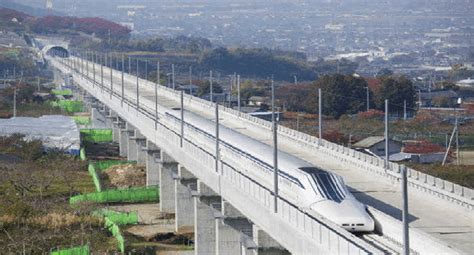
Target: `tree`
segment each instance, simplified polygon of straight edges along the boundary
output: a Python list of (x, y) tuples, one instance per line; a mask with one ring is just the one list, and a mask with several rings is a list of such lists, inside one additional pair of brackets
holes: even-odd
[(381, 69), (376, 73), (376, 77), (385, 77), (393, 75), (393, 71), (387, 68), (383, 68)]
[[(347, 75), (334, 74), (336, 75), (325, 75), (315, 83), (315, 88), (322, 88), (323, 98), (322, 102), (323, 108), (322, 110), (325, 115), (329, 115), (338, 118), (344, 114), (352, 114), (364, 110), (366, 106), (366, 91), (367, 83), (364, 79)], [(309, 96), (312, 98), (318, 98), (317, 90), (313, 89)], [(314, 105), (313, 109), (318, 109)]]
[[(202, 96), (210, 93), (210, 83), (207, 79), (206, 81), (202, 82), (204, 81), (197, 82), (198, 87), (199, 86), (197, 94), (198, 96)], [(213, 90), (212, 88), (213, 93), (221, 93), (223, 92), (222, 88), (218, 83), (214, 82), (213, 83)]]
[(404, 106), (404, 101), (406, 101), (407, 108), (414, 108), (416, 99), (416, 91), (411, 80), (404, 76), (391, 76), (382, 78), (382, 83), (381, 88), (377, 96), (377, 106), (379, 110), (384, 110), (384, 100), (388, 98), (390, 106), (389, 105), (390, 112), (403, 112)]
[(294, 112), (301, 111), (312, 112), (308, 104), (307, 100), (310, 93), (312, 89), (310, 84), (300, 84), (296, 85), (292, 84), (288, 84), (279, 88), (276, 92), (276, 96), (280, 103), (289, 111), (296, 111)]

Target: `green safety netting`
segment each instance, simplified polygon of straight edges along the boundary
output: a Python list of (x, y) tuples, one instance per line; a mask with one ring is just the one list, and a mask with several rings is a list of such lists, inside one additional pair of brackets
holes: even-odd
[(116, 239), (118, 242), (118, 244), (120, 252), (124, 253), (125, 251), (125, 240), (122, 234), (118, 225), (110, 219), (107, 217), (105, 217), (105, 226), (112, 234)]
[(77, 123), (75, 124), (82, 125), (90, 125), (91, 123), (90, 117), (88, 116), (72, 116), (73, 120)]
[(79, 195), (74, 196), (70, 198), (70, 204), (73, 204), (81, 202), (112, 203), (116, 202), (125, 203), (129, 203), (150, 202), (159, 201), (159, 191), (157, 186), (151, 186), (147, 187), (132, 188), (120, 190), (110, 190)]
[(52, 91), (51, 89), (51, 94), (55, 95), (68, 96), (72, 96), (73, 94), (71, 89), (61, 89), (63, 90), (57, 89), (53, 89)]
[(130, 213), (124, 212), (119, 212), (111, 210), (104, 209), (100, 209), (100, 210), (95, 211), (94, 210), (93, 215), (106, 217), (110, 220), (114, 222), (115, 224), (120, 225), (138, 224), (138, 214), (135, 212), (128, 212)]
[(83, 104), (81, 101), (73, 100), (60, 100), (51, 102), (52, 107), (58, 107), (70, 113), (81, 112), (83, 112)]
[(97, 192), (101, 192), (102, 191), (101, 186), (100, 179), (98, 174), (95, 168), (94, 164), (90, 163), (88, 166), (88, 171), (92, 178)]
[(116, 165), (129, 164), (136, 164), (136, 161), (132, 161), (114, 160), (100, 160), (102, 161), (97, 161), (93, 163), (96, 170), (97, 171), (102, 171), (107, 169), (112, 166)]
[(83, 141), (94, 142), (112, 142), (113, 140), (113, 136), (112, 129), (82, 129), (80, 130), (81, 138)]
[(81, 160), (85, 161), (86, 159), (86, 155), (85, 150), (86, 149), (82, 148), (80, 150), (80, 155), (79, 156)]
[(54, 251), (51, 252), (50, 255), (88, 255), (90, 254), (90, 250), (88, 245), (83, 246), (73, 247), (71, 248)]

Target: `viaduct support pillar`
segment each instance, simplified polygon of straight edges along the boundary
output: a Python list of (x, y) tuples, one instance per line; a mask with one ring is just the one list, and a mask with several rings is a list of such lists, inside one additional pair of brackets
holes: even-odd
[(257, 247), (257, 248), (253, 250), (253, 255), (291, 255), (291, 253), (290, 253), (285, 249), (276, 241), (265, 232), (257, 226), (253, 224), (253, 230), (252, 228), (253, 236), (253, 240)]
[(173, 174), (177, 175), (178, 163), (167, 154), (161, 150), (160, 153), (159, 169), (159, 173), (160, 201), (160, 211), (168, 213), (175, 213), (175, 198), (174, 183)]
[(188, 170), (183, 167), (178, 165), (178, 169), (177, 174), (172, 177), (174, 177), (175, 205), (175, 231), (179, 233), (188, 233), (193, 232), (194, 228), (194, 205), (192, 195), (192, 190), (196, 190), (196, 179)]
[(136, 138), (137, 132), (139, 133), (133, 126), (128, 123), (127, 124), (128, 133), (127, 150), (127, 160), (132, 161), (137, 161), (137, 147)]
[(147, 144), (146, 149), (146, 185), (148, 186), (159, 185), (159, 168), (160, 150), (156, 145), (151, 142), (152, 141), (147, 140), (146, 143)]
[(133, 145), (136, 149), (136, 152), (135, 159), (139, 165), (146, 165), (146, 161), (147, 157), (146, 152), (146, 139), (136, 128), (134, 131), (133, 137), (129, 138), (133, 141), (130, 142), (135, 144)]
[(215, 220), (216, 232), (216, 254), (222, 255), (225, 254), (247, 254), (247, 249), (253, 249), (255, 246), (252, 241), (252, 223), (246, 218), (228, 202), (223, 200), (221, 206), (221, 211), (222, 215)]
[(127, 157), (128, 160), (128, 149), (129, 139), (131, 128), (133, 131), (133, 127), (129, 124), (125, 122), (122, 124), (122, 128), (120, 129), (119, 142), (119, 155), (122, 157)]
[(196, 185), (197, 187), (197, 191), (193, 193), (194, 211), (194, 255), (209, 254), (216, 254), (216, 237), (215, 214), (218, 212), (212, 207), (215, 206), (220, 207), (221, 199), (216, 193), (202, 182), (198, 180)]

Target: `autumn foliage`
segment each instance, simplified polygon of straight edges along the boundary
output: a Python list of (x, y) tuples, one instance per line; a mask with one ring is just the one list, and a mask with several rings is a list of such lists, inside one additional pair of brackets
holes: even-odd
[(411, 141), (406, 143), (403, 152), (408, 153), (417, 153), (415, 154), (422, 153), (430, 153), (443, 152), (444, 148), (438, 144), (434, 144), (430, 142), (426, 141)]
[(384, 117), (384, 112), (379, 110), (373, 109), (371, 109), (368, 111), (358, 113), (358, 117), (362, 119), (380, 119)]
[(34, 19), (31, 23), (31, 28), (34, 32), (39, 33), (54, 33), (59, 30), (63, 30), (67, 29), (79, 31), (88, 34), (95, 35), (102, 38), (108, 38), (109, 33), (111, 37), (118, 38), (124, 38), (128, 37), (130, 33), (130, 29), (116, 23), (99, 18), (83, 18), (71, 17), (49, 16)]

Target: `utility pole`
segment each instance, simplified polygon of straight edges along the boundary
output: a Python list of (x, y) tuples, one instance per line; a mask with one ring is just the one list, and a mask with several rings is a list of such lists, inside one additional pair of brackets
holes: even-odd
[(407, 169), (405, 165), (401, 165), (401, 176), (402, 192), (403, 208), (402, 212), (403, 232), (403, 253), (404, 255), (408, 255), (410, 254), (409, 241), (409, 224), (408, 219), (409, 215), (408, 208), (408, 196), (407, 175)]
[(369, 88), (367, 85), (366, 90), (366, 103), (367, 113), (370, 109), (370, 99)]
[(321, 88), (318, 88), (318, 122), (319, 128), (318, 133), (318, 148), (322, 143), (322, 93)]
[(294, 75), (294, 85), (298, 85), (297, 77), (298, 76)]
[(273, 142), (273, 159), (274, 181), (274, 212), (277, 213), (278, 211), (278, 158), (278, 154), (277, 133), (277, 122), (275, 114), (275, 91), (273, 77), (272, 76), (271, 86), (272, 116), (272, 120)]
[(40, 89), (40, 78), (38, 75), (37, 80), (37, 90), (39, 93)]
[(406, 122), (407, 118), (407, 107), (406, 100), (404, 100), (404, 119)]
[(456, 118), (455, 122), (456, 128), (455, 126), (456, 132), (456, 164), (459, 165), (460, 165), (460, 161), (459, 146), (459, 124), (457, 114), (456, 112)]
[(215, 124), (216, 122), (215, 131), (216, 140), (215, 157), (215, 171), (218, 172), (219, 172), (219, 167), (218, 169), (219, 163), (220, 154), (219, 151), (219, 144), (220, 140), (219, 133), (219, 106), (217, 102), (215, 104), (215, 119), (216, 117)]
[(241, 100), (240, 85), (240, 75), (237, 75), (237, 82), (238, 98), (238, 109), (239, 115), (240, 117), (241, 107)]
[(389, 167), (389, 112), (388, 99), (385, 99), (385, 168), (388, 169)]
[(13, 99), (13, 117), (15, 118), (17, 113), (16, 104), (17, 99), (16, 101), (17, 93), (17, 89), (15, 86), (14, 90)]
[(172, 87), (174, 91), (175, 89), (175, 68), (173, 63), (172, 65)]
[(182, 89), (180, 92), (180, 109), (181, 125), (180, 146), (181, 147), (183, 147), (184, 131), (184, 92)]
[(210, 90), (210, 101), (213, 102), (213, 84), (212, 69), (209, 74)]

